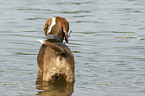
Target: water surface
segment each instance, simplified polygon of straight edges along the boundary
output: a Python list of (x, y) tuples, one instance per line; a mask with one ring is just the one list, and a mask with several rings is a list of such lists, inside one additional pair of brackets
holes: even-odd
[[(15, 96), (19, 95), (24, 96), (34, 96), (36, 95), (51, 96), (55, 94), (57, 96), (65, 96), (68, 92), (68, 96), (72, 95), (73, 96), (141, 96), (145, 96), (145, 33), (144, 35), (145, 28), (145, 1), (143, 0), (79, 0), (81, 1), (73, 0), (55, 0), (51, 1), (47, 0), (1, 0), (0, 5), (0, 54), (0, 96)], [(41, 44), (36, 39), (44, 39), (43, 26), (47, 19), (55, 16), (61, 16), (66, 18), (70, 23), (70, 27), (73, 32), (70, 37), (68, 45), (72, 51), (75, 57), (76, 66), (75, 71), (76, 81), (73, 85), (68, 84), (62, 85), (48, 84), (48, 82), (43, 82), (37, 78), (38, 70), (37, 63), (37, 59), (36, 61), (38, 51)], [(129, 34), (133, 33), (132, 35), (118, 41), (114, 42), (109, 42), (112, 40), (116, 40)]]

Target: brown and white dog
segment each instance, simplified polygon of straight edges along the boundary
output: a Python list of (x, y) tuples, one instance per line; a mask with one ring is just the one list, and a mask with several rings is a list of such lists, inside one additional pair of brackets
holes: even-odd
[(50, 81), (55, 77), (63, 76), (67, 82), (74, 82), (75, 80), (74, 72), (75, 64), (74, 57), (71, 51), (68, 47), (68, 46), (63, 43), (64, 37), (65, 39), (65, 41), (68, 42), (68, 37), (69, 25), (68, 21), (64, 18), (60, 17), (54, 17), (47, 20), (44, 26), (44, 32), (46, 36), (46, 40), (40, 40), (40, 41), (43, 45), (40, 47), (39, 52), (37, 57), (37, 61), (39, 69), (39, 73), (42, 73), (43, 75), (43, 81)]

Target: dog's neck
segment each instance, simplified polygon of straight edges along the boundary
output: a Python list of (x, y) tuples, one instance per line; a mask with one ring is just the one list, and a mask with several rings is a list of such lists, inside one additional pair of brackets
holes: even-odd
[(47, 41), (52, 42), (61, 42), (62, 44), (63, 40), (63, 39), (60, 38), (60, 37), (52, 35), (46, 37)]

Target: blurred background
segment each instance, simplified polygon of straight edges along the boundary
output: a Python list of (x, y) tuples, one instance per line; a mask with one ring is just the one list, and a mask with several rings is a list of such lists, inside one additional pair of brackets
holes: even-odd
[[(50, 96), (107, 96), (145, 96), (145, 29), (145, 0), (0, 0), (0, 96), (15, 96), (19, 95), (24, 96), (33, 96), (37, 95)], [(72, 51), (75, 57), (76, 66), (75, 70), (76, 82), (70, 87), (66, 86), (66, 90), (61, 94), (59, 89), (54, 88), (54, 85), (48, 86), (43, 86), (43, 84), (38, 85), (36, 84), (38, 71), (37, 62), (37, 55), (41, 44), (36, 40), (41, 39), (46, 39), (43, 30), (43, 26), (47, 19), (48, 19), (54, 16), (60, 16), (65, 18), (69, 21), (72, 32), (69, 41), (68, 45)], [(109, 42), (115, 40), (128, 35), (131, 33), (131, 35), (123, 39), (117, 41)], [(39, 86), (44, 87), (42, 88), (38, 88)], [(59, 94), (53, 94), (57, 92)], [(67, 94), (63, 94), (66, 92)]]

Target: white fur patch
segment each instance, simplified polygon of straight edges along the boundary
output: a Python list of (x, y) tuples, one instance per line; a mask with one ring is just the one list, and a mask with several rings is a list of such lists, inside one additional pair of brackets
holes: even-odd
[(51, 24), (47, 33), (51, 32), (52, 27), (56, 24), (56, 18), (54, 17), (53, 16)]
[(44, 40), (37, 40), (39, 41), (43, 44), (44, 44)]

